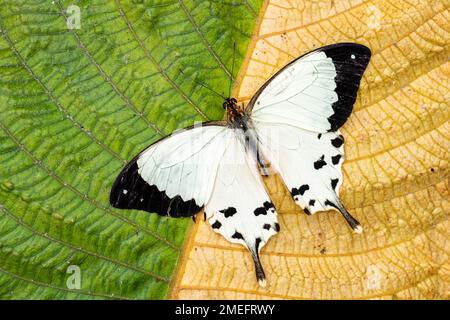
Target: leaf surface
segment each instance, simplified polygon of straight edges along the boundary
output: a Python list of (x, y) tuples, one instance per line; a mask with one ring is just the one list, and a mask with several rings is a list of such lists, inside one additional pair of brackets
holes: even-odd
[(341, 191), (342, 201), (364, 227), (363, 235), (352, 234), (342, 217), (334, 212), (306, 216), (294, 204), (278, 178), (265, 180), (280, 214), (281, 232), (263, 248), (261, 257), (268, 279), (268, 288), (260, 288), (255, 280), (252, 259), (243, 247), (227, 243), (221, 236), (214, 233), (206, 223), (199, 221), (191, 233), (173, 292), (172, 298), (229, 299), (367, 299), (448, 299), (450, 276), (448, 260), (449, 246), (449, 216), (450, 85), (450, 65), (448, 58), (450, 52), (449, 1), (305, 1), (271, 0), (265, 2), (235, 90), (240, 100), (247, 101), (268, 78), (291, 60), (304, 53), (324, 45), (339, 42), (358, 42), (371, 48), (373, 56), (362, 82), (354, 112), (342, 129), (345, 139), (346, 160), (343, 167), (344, 181)]
[[(223, 118), (222, 100), (197, 83), (201, 82), (226, 94), (232, 73), (233, 41), (237, 43), (235, 75), (241, 64), (261, 5), (259, 0), (209, 2), (193, 0), (75, 1), (60, 1), (2, 0), (0, 4), (0, 181), (0, 297), (4, 299), (21, 298), (66, 299), (110, 298), (114, 299), (165, 298), (169, 289), (188, 227), (192, 223), (190, 219), (168, 219), (144, 212), (116, 210), (110, 207), (108, 201), (111, 185), (125, 163), (145, 147), (162, 136), (198, 121)], [(79, 267), (81, 278), (79, 289), (71, 283), (70, 265)], [(75, 23), (74, 11), (65, 9), (74, 4), (80, 8), (80, 29), (67, 28)]]

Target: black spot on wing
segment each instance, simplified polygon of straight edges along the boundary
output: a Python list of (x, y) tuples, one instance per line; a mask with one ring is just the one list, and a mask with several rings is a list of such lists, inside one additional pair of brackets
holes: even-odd
[(233, 207), (229, 207), (226, 209), (220, 210), (221, 214), (222, 212), (226, 218), (231, 217), (237, 212), (235, 208)]
[(113, 207), (123, 209), (134, 209), (141, 210), (165, 216), (168, 215), (172, 217), (187, 217), (192, 216), (201, 210), (201, 206), (197, 205), (195, 199), (185, 201), (178, 195), (172, 198), (168, 197), (164, 191), (160, 191), (156, 185), (151, 185), (144, 180), (138, 172), (138, 167), (135, 159), (130, 162), (122, 171), (116, 179), (112, 187), (110, 195), (110, 203)]
[(268, 210), (272, 208), (274, 208), (274, 206), (272, 202), (265, 201), (263, 205), (266, 210)]
[(325, 206), (330, 206), (336, 208), (338, 208), (336, 204), (335, 204), (329, 200), (327, 199), (324, 203)]
[(254, 210), (254, 215), (256, 216), (263, 215), (267, 215), (267, 214), (269, 210), (273, 213), (275, 212), (275, 208), (272, 202), (266, 201), (263, 203), (263, 207), (259, 207)]
[(310, 189), (309, 185), (305, 184), (301, 186), (300, 187), (298, 190), (300, 195), (303, 195), (306, 191)]
[(315, 200), (313, 199), (309, 201), (309, 206), (314, 206), (315, 202)]
[[(274, 230), (277, 232), (281, 231), (280, 230), (280, 226), (279, 223), (276, 222), (273, 227)], [(270, 230), (272, 227), (270, 224), (264, 224), (263, 227), (263, 229)]]
[(263, 207), (259, 207), (254, 210), (254, 215), (257, 216), (262, 215), (266, 215), (267, 213), (266, 209)]
[(337, 165), (339, 162), (342, 156), (339, 154), (331, 157), (333, 165)]
[(339, 180), (338, 178), (334, 179), (331, 179), (331, 185), (333, 189), (335, 189)]
[(319, 133), (317, 137), (320, 141), (322, 134), (322, 133)]
[(310, 189), (309, 185), (307, 184), (303, 184), (305, 185), (302, 185), (298, 188), (292, 188), (291, 193), (292, 196), (300, 195), (304, 195), (305, 192)]
[(211, 225), (213, 229), (219, 229), (222, 225), (218, 220), (216, 221)]
[(244, 239), (241, 233), (240, 233), (236, 231), (235, 232), (232, 236), (233, 239), (242, 239), (242, 240)]
[(354, 43), (341, 43), (318, 49), (325, 53), (327, 57), (331, 58), (336, 70), (336, 75), (335, 79), (336, 87), (335, 91), (338, 95), (338, 99), (332, 106), (335, 113), (328, 118), (331, 127), (329, 131), (335, 131), (343, 125), (352, 112), (353, 106), (356, 100), (358, 90), (362, 76), (369, 62), (371, 55), (370, 49), (362, 45)]
[(257, 252), (259, 251), (259, 247), (262, 241), (263, 240), (259, 237), (258, 236), (255, 240), (255, 248)]
[(340, 135), (334, 139), (331, 140), (331, 144), (335, 147), (337, 148), (341, 147), (344, 142), (344, 139), (342, 135)]
[(325, 166), (327, 164), (324, 159), (324, 155), (322, 155), (319, 160), (315, 161), (314, 164), (314, 169), (318, 170)]

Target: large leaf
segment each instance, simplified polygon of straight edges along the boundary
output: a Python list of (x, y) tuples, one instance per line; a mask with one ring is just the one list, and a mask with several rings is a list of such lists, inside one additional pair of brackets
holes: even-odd
[[(235, 74), (244, 56), (260, 6), (260, 0), (238, 1), (165, 0), (105, 1), (77, 1), (1, 0), (0, 31), (0, 298), (164, 298), (168, 291), (190, 220), (186, 219), (174, 220), (143, 212), (113, 210), (108, 203), (109, 191), (113, 180), (125, 163), (143, 148), (161, 136), (197, 121), (223, 118), (222, 100), (198, 84), (198, 81), (227, 94), (232, 73), (233, 41), (237, 44)], [(66, 20), (74, 27), (73, 11), (65, 9), (74, 4), (81, 9), (81, 29), (69, 29)], [(81, 288), (68, 284), (72, 264), (81, 270)]]
[(228, 243), (220, 236), (212, 232), (206, 223), (199, 221), (192, 231), (172, 296), (176, 298), (289, 298), (293, 299), (338, 298), (448, 298), (450, 281), (449, 248), (449, 216), (450, 100), (450, 64), (448, 60), (450, 49), (450, 38), (448, 1), (393, 1), (383, 0), (361, 1), (296, 1), (273, 0), (265, 2), (261, 14), (261, 19), (241, 70), (241, 81), (236, 91), (241, 100), (248, 100), (268, 77), (288, 62), (303, 53), (326, 44), (344, 41), (359, 42), (372, 48), (373, 56), (363, 80), (354, 112), (342, 130), (345, 137), (346, 160), (343, 167), (344, 179), (341, 196), (345, 204), (364, 227), (363, 235), (353, 235), (339, 213), (332, 212), (306, 216), (295, 205), (278, 179), (269, 179), (267, 183), (280, 214), (281, 230), (262, 251), (262, 260), (268, 279), (268, 288), (260, 288), (254, 278), (252, 260), (244, 248)]

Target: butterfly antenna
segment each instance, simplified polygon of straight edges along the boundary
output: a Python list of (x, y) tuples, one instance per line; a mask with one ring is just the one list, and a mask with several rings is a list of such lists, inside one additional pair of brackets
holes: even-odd
[[(194, 83), (198, 84), (214, 93), (215, 94), (219, 96), (225, 100), (227, 99), (221, 94), (217, 92), (211, 88), (209, 87), (205, 84), (192, 78), (192, 76), (187, 76), (194, 81)], [(187, 75), (180, 69), (179, 71), (184, 75)]]
[(236, 48), (236, 44), (237, 43), (233, 42), (233, 52), (232, 67), (230, 80), (229, 87), (229, 92), (228, 97), (231, 98), (231, 90), (233, 79), (234, 73), (235, 57)]

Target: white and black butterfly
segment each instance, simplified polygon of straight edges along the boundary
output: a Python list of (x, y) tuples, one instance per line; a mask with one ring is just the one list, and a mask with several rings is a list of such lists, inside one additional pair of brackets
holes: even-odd
[(246, 107), (238, 105), (235, 98), (227, 98), (223, 105), (226, 111), (227, 120), (204, 123), (173, 134), (154, 143), (134, 158), (123, 170), (117, 178), (111, 190), (110, 204), (118, 208), (143, 210), (173, 217), (184, 217), (193, 216), (203, 209), (205, 215), (214, 230), (224, 236), (228, 241), (244, 245), (250, 252), (254, 260), (257, 280), (263, 287), (266, 283), (265, 276), (258, 254), (270, 237), (281, 230), (277, 220), (277, 213), (260, 176), (275, 171), (281, 176), (294, 201), (308, 214), (331, 209), (341, 212), (353, 230), (358, 233), (362, 231), (360, 224), (345, 209), (339, 198), (339, 189), (342, 183), (341, 165), (344, 157), (343, 138), (338, 129), (344, 124), (351, 113), (363, 73), (371, 57), (371, 51), (365, 46), (353, 43), (341, 43), (323, 47), (301, 56), (284, 67), (262, 86)]

